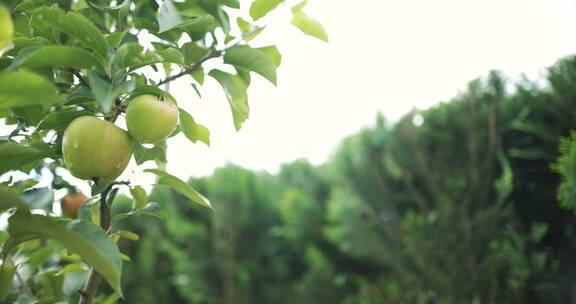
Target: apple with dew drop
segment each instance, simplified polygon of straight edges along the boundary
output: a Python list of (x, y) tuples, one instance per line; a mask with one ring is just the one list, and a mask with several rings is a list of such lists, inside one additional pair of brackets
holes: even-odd
[(62, 152), (65, 165), (72, 175), (81, 179), (96, 179), (106, 181), (111, 181), (116, 179), (124, 171), (128, 164), (132, 154), (132, 142), (127, 132), (110, 122), (91, 116), (82, 116), (71, 122), (64, 133)]

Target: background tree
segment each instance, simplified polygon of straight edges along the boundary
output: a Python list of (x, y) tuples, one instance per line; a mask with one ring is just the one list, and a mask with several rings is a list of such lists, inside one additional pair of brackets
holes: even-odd
[[(574, 137), (566, 138), (575, 127), (573, 118), (576, 101), (570, 94), (574, 89), (571, 77), (576, 71), (575, 58), (565, 58), (549, 69), (549, 85), (540, 87), (525, 79), (512, 87), (497, 71), (471, 82), (466, 90), (452, 99), (427, 110), (413, 111), (395, 123), (388, 122), (379, 114), (373, 126), (345, 139), (331, 160), (317, 167), (301, 159), (283, 166), (276, 176), (231, 166), (219, 169), (211, 176), (191, 179), (187, 182), (215, 199), (216, 210), (212, 213), (189, 204), (185, 197), (169, 189), (155, 188), (154, 193), (172, 196), (174, 210), (170, 218), (182, 215), (194, 219), (194, 228), (158, 232), (157, 241), (172, 244), (141, 251), (144, 257), (152, 252), (174, 268), (165, 272), (165, 268), (153, 266), (153, 259), (128, 264), (132, 278), (125, 282), (130, 292), (144, 293), (137, 274), (147, 272), (150, 278), (164, 278), (181, 269), (180, 283), (190, 295), (187, 302), (224, 303), (229, 300), (226, 289), (233, 290), (237, 303), (575, 303), (572, 261), (574, 257), (574, 214), (573, 209)], [(153, 295), (156, 301), (177, 302), (173, 292)], [(125, 223), (134, 229), (147, 229), (136, 217)], [(235, 271), (229, 271), (222, 265), (231, 265)], [(179, 248), (181, 253), (169, 256)], [(171, 283), (162, 286), (182, 286)], [(164, 281), (178, 282), (175, 278)]]

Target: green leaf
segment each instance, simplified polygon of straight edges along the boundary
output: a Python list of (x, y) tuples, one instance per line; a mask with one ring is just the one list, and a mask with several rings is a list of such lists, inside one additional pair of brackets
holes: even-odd
[(131, 92), (135, 88), (135, 84), (132, 80), (124, 82), (117, 87), (113, 87), (112, 84), (100, 77), (96, 71), (91, 70), (88, 75), (93, 95), (100, 105), (101, 108), (104, 113), (108, 113), (111, 111), (114, 101), (118, 96), (122, 94)]
[(175, 28), (183, 28), (187, 32), (194, 38), (201, 34), (208, 32), (214, 29), (216, 23), (214, 17), (210, 15), (203, 15), (205, 16), (200, 16), (183, 22), (175, 26)]
[[(14, 34), (18, 36), (21, 35), (21, 36), (32, 37), (31, 21), (31, 17), (29, 15), (21, 14), (14, 14), (13, 16)], [(9, 13), (8, 9), (3, 11)]]
[(293, 7), (291, 9), (293, 13), (300, 12), (301, 12), (303, 8), (307, 5), (307, 0), (303, 0), (298, 4)]
[(148, 199), (146, 191), (140, 186), (136, 186), (130, 189), (130, 190), (135, 202), (135, 207), (139, 209), (144, 207), (148, 204)]
[(116, 215), (111, 219), (113, 224), (130, 216), (136, 216), (147, 215), (156, 217), (163, 221), (167, 221), (167, 213), (162, 206), (157, 203), (149, 203), (143, 208), (139, 209), (135, 209), (129, 212), (125, 213), (120, 213)]
[(203, 68), (199, 68), (201, 69), (196, 70), (191, 73), (191, 75), (195, 81), (196, 80), (201, 86), (204, 82), (205, 76)]
[(25, 71), (15, 71), (11, 72), (0, 74), (0, 109), (19, 106), (36, 105), (49, 105), (57, 102), (59, 98), (56, 87), (49, 81), (39, 75)]
[(74, 272), (85, 272), (89, 270), (83, 267), (78, 264), (69, 264), (67, 265), (59, 271), (58, 270), (58, 275), (61, 275)]
[(159, 33), (163, 33), (172, 29), (183, 28), (188, 32), (197, 33), (207, 32), (213, 29), (215, 22), (214, 18), (210, 15), (199, 16), (189, 20), (183, 20), (174, 4), (172, 0), (165, 0), (160, 10), (158, 19), (159, 27)]
[(29, 163), (48, 157), (55, 157), (55, 154), (48, 144), (40, 143), (27, 145), (11, 142), (0, 144), (0, 159), (2, 160), (0, 163), (0, 175), (11, 170), (16, 170)]
[(181, 16), (191, 17), (195, 17), (202, 16), (208, 14), (208, 12), (202, 7), (204, 3), (197, 3), (201, 1), (187, 1), (183, 2), (173, 2)]
[(26, 240), (41, 238), (46, 239), (53, 239), (63, 244), (66, 248), (82, 257), (84, 261), (95, 269), (98, 273), (102, 275), (111, 286), (117, 293), (122, 294), (120, 283), (122, 264), (120, 253), (116, 245), (103, 229), (89, 221), (84, 220), (62, 221), (42, 215), (32, 214), (24, 212), (17, 212), (9, 218), (9, 225), (8, 230), (10, 234), (10, 238), (2, 249), (5, 257), (13, 247), (19, 243)]
[(89, 74), (88, 77), (90, 81), (90, 84), (93, 95), (100, 105), (100, 107), (104, 113), (109, 113), (112, 108), (113, 102), (116, 96), (114, 96), (114, 87), (108, 82), (99, 76), (96, 71), (92, 70)]
[(292, 8), (293, 17), (292, 24), (294, 25), (306, 34), (317, 38), (326, 42), (328, 42), (328, 36), (322, 25), (317, 21), (310, 18), (302, 11), (303, 7), (306, 5), (307, 1), (306, 0)]
[(210, 50), (199, 46), (195, 43), (191, 42), (187, 42), (181, 47), (181, 51), (184, 57), (185, 63), (189, 66), (191, 66), (207, 56), (210, 52)]
[(250, 8), (250, 16), (255, 20), (257, 20), (269, 13), (271, 11), (275, 9), (278, 5), (284, 1), (285, 0), (255, 0), (252, 4)]
[(145, 172), (153, 173), (160, 177), (158, 181), (157, 180), (157, 185), (162, 185), (170, 187), (188, 197), (193, 201), (209, 208), (213, 209), (213, 208), (208, 200), (186, 183), (178, 178), (166, 172), (159, 169), (147, 169), (143, 171)]
[(139, 68), (144, 66), (163, 62), (164, 58), (159, 54), (157, 52), (144, 50), (146, 49), (137, 43), (128, 43), (121, 46), (116, 52), (112, 58), (112, 64), (116, 66), (119, 69), (125, 68), (129, 68), (129, 72)]
[[(19, 194), (23, 192), (23, 191), (32, 187), (33, 187), (39, 183), (39, 181), (35, 179), (31, 178), (25, 178), (27, 179), (23, 179), (13, 182), (10, 178), (9, 180), (2, 183), (0, 183), (0, 187), (5, 186), (5, 187), (9, 186), (10, 187), (10, 191)], [(0, 243), (2, 242), (1, 233), (0, 234)]]
[(126, 230), (121, 230), (119, 231), (118, 232), (119, 236), (125, 239), (131, 240), (134, 241), (138, 241), (139, 239), (139, 235), (133, 232)]
[(27, 126), (33, 126), (37, 125), (44, 116), (45, 115), (43, 107), (39, 105), (30, 105), (32, 106), (16, 107), (12, 108), (12, 112), (15, 117), (25, 120)]
[(16, 194), (10, 191), (0, 188), (0, 212), (2, 212), (8, 209), (12, 208), (16, 208), (29, 209), (29, 206)]
[(64, 104), (71, 105), (95, 101), (93, 95), (88, 87), (84, 86), (75, 86), (70, 92), (64, 103)]
[[(236, 21), (237, 24), (242, 33), (242, 38), (247, 42), (248, 42), (252, 40), (260, 34), (265, 28), (266, 27), (260, 27), (253, 24), (245, 20), (240, 17), (238, 17)], [(232, 41), (233, 36), (227, 39)], [(227, 41), (224, 42), (227, 43)]]
[(52, 204), (54, 200), (54, 195), (53, 190), (47, 187), (37, 188), (25, 191), (21, 194), (21, 198), (33, 209), (42, 209), (51, 213), (52, 209)]
[(223, 0), (223, 3), (227, 6), (231, 7), (232, 8), (239, 9), (240, 7), (240, 5), (239, 0)]
[(250, 71), (247, 69), (240, 67), (236, 66), (235, 69), (237, 74), (246, 84), (246, 86), (249, 86), (251, 82), (251, 78)]
[(48, 245), (48, 246), (41, 248), (37, 250), (29, 256), (27, 262), (29, 266), (33, 268), (37, 268), (41, 266), (54, 252), (56, 247), (52, 246)]
[(154, 47), (155, 50), (162, 50), (172, 47), (169, 45), (164, 43), (158, 42), (151, 42), (151, 43)]
[(67, 46), (44, 46), (42, 47), (23, 50), (15, 60), (11, 68), (18, 67), (28, 67), (30, 68), (47, 66), (52, 67), (66, 67), (79, 68), (77, 69), (96, 67), (103, 71), (103, 67), (99, 60), (86, 50), (79, 48)]
[(100, 203), (100, 201), (99, 197), (92, 197), (88, 199), (79, 207), (77, 214), (78, 219), (96, 222), (96, 216), (92, 217), (94, 212), (95, 216), (99, 214), (97, 209)]
[(15, 12), (29, 11), (34, 9), (40, 7), (47, 5), (48, 0), (30, 0), (28, 1), (24, 1), (15, 6), (13, 10)]
[(243, 33), (246, 32), (247, 32), (253, 27), (252, 24), (244, 20), (243, 18), (239, 17), (238, 17), (236, 21), (239, 28)]
[[(217, 20), (217, 22), (222, 30), (227, 36), (230, 31), (230, 18), (223, 6), (219, 5), (218, 4), (213, 2), (210, 6), (211, 7), (205, 6), (207, 11)], [(199, 40), (201, 37), (197, 35), (193, 35), (191, 36), (192, 40)]]
[(123, 31), (123, 32), (112, 33), (106, 36), (106, 38), (107, 44), (114, 48), (118, 48), (123, 40), (127, 33), (127, 31)]
[(183, 54), (177, 49), (173, 48), (169, 47), (171, 48), (165, 48), (167, 49), (157, 51), (158, 54), (163, 57), (163, 62), (175, 63), (181, 66), (186, 66), (185, 60)]
[(204, 125), (196, 124), (193, 118), (189, 113), (182, 109), (179, 109), (180, 127), (185, 136), (189, 139), (194, 143), (199, 140), (203, 142), (208, 146), (210, 146), (210, 132)]
[(7, 296), (11, 286), (16, 269), (17, 268), (8, 261), (6, 259), (0, 270), (0, 300), (5, 300), (6, 296)]
[(177, 125), (175, 129), (168, 137), (169, 138), (173, 137), (180, 133), (180, 127)]
[(104, 59), (107, 55), (108, 46), (106, 40), (100, 31), (92, 22), (82, 15), (78, 13), (72, 12), (65, 13), (61, 10), (53, 7), (49, 8), (44, 8), (34, 11), (34, 16), (50, 24), (70, 36), (71, 36), (80, 41), (86, 46), (97, 51)]
[(224, 63), (230, 64), (241, 67), (260, 74), (274, 84), (276, 84), (276, 65), (268, 56), (268, 55), (259, 50), (246, 46), (235, 46), (227, 50), (224, 56)]
[(40, 17), (32, 15), (28, 25), (32, 32), (31, 34), (34, 36), (40, 36), (46, 38), (52, 44), (61, 44), (61, 32), (57, 29), (48, 23), (43, 21)]
[(146, 148), (140, 144), (135, 142), (133, 148), (134, 158), (137, 164), (140, 165), (147, 161), (151, 161), (158, 159), (164, 159), (166, 153), (165, 149), (159, 146), (155, 146), (151, 148)]
[(9, 235), (7, 231), (0, 231), (0, 244), (3, 244), (9, 237)]
[(268, 46), (259, 48), (255, 49), (258, 50), (268, 56), (272, 61), (275, 65), (277, 67), (279, 67), (281, 63), (281, 55), (276, 46)]
[(18, 304), (36, 304), (38, 303), (38, 299), (25, 293), (21, 293), (18, 297), (15, 303)]
[(121, 0), (116, 2), (121, 2), (116, 5), (109, 6), (103, 5), (102, 5), (97, 1), (89, 0), (85, 0), (90, 3), (90, 5), (98, 8), (104, 10), (117, 10), (126, 7), (130, 4), (131, 1), (129, 0)]
[(183, 21), (181, 17), (179, 12), (175, 6), (172, 0), (165, 0), (161, 6), (158, 18), (159, 32), (163, 32), (170, 29), (174, 27)]
[(42, 294), (43, 294), (51, 298), (57, 298), (62, 296), (62, 289), (64, 281), (64, 276), (58, 274), (58, 270), (53, 270), (42, 273), (42, 279), (43, 285)]
[(243, 80), (239, 76), (230, 74), (216, 69), (209, 72), (209, 75), (217, 80), (221, 85), (223, 87), (232, 110), (233, 119), (236, 131), (240, 130), (242, 123), (249, 117), (249, 108), (248, 104), (247, 87)]
[(191, 85), (195, 91), (199, 98), (202, 98), (201, 94), (196, 84), (195, 83), (191, 83)]
[(40, 122), (37, 126), (37, 130), (42, 130), (51, 129), (59, 131), (64, 130), (68, 125), (71, 122), (75, 119), (82, 116), (90, 115), (93, 113), (89, 111), (77, 111), (72, 110), (68, 111), (53, 112), (45, 116)]
[(177, 24), (169, 28), (162, 30), (162, 26), (159, 33), (162, 33), (172, 29), (183, 29), (187, 32), (191, 33), (193, 36), (211, 31), (215, 25), (215, 19), (210, 15), (206, 15), (204, 16), (200, 16)]
[(36, 37), (32, 38), (24, 37), (15, 37), (12, 42), (14, 46), (14, 47), (6, 52), (6, 54), (14, 56), (16, 56), (21, 50), (32, 47), (38, 47), (48, 45), (50, 44), (50, 41), (49, 41), (43, 37)]
[(130, 93), (130, 98), (133, 98), (140, 95), (149, 94), (157, 96), (160, 99), (169, 99), (176, 103), (176, 99), (170, 94), (162, 90), (156, 86), (148, 85), (144, 85), (146, 86), (142, 86), (138, 87)]

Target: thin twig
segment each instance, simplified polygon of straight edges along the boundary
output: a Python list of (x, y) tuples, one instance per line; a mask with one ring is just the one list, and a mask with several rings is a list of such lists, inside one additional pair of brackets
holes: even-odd
[(179, 73), (172, 76), (170, 76), (162, 80), (157, 83), (157, 87), (168, 82), (172, 81), (185, 75), (187, 75), (194, 71), (199, 70), (204, 62), (210, 59), (219, 57), (222, 55), (222, 51), (219, 51), (213, 50), (211, 54), (205, 58), (201, 60), (192, 66), (192, 67), (185, 69)]
[(125, 185), (130, 186), (131, 184), (131, 182), (129, 181), (116, 181), (111, 183), (113, 184), (111, 185)]
[[(166, 93), (170, 94), (170, 88), (171, 82), (169, 81), (164, 84), (164, 89)], [(171, 71), (171, 69), (168, 69), (166, 75), (168, 77), (170, 77)]]
[[(34, 297), (34, 295), (31, 289), (25, 280), (23, 279), (18, 271), (17, 267), (15, 266), (16, 267), (15, 272), (15, 274), (23, 289), (29, 296)], [(12, 264), (14, 264), (11, 258), (10, 260)]]
[(75, 70), (71, 70), (72, 74), (78, 78), (80, 82), (81, 83), (87, 87), (90, 87), (88, 83), (82, 76), (79, 72)]
[[(102, 280), (102, 276), (97, 272), (93, 269), (92, 269), (89, 277), (83, 289), (78, 291), (81, 295), (79, 304), (92, 304), (95, 295), (99, 285)], [(103, 230), (107, 232), (110, 227), (111, 223), (111, 211), (108, 205), (107, 198), (108, 195), (111, 190), (114, 183), (112, 183), (101, 193), (100, 206), (100, 225)]]

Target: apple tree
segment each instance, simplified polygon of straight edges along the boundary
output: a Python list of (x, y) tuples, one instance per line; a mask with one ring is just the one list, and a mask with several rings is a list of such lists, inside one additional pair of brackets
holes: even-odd
[[(249, 115), (247, 90), (252, 76), (257, 74), (276, 85), (276, 70), (282, 60), (278, 50), (274, 45), (254, 46), (253, 40), (277, 14), (292, 14), (292, 24), (306, 34), (327, 41), (326, 33), (320, 24), (305, 13), (306, 1), (290, 3), (283, 0), (190, 0), (186, 1), (106, 0), (0, 0), (0, 171), (0, 219), (5, 231), (0, 231), (2, 247), (2, 265), (0, 269), (0, 297), (2, 301), (24, 303), (113, 303), (122, 297), (121, 279), (123, 262), (130, 260), (118, 246), (120, 240), (138, 241), (139, 235), (119, 228), (118, 223), (129, 216), (148, 215), (167, 220), (161, 202), (149, 202), (145, 185), (138, 185), (121, 177), (130, 162), (135, 166), (157, 164), (143, 172), (156, 176), (156, 184), (172, 188), (203, 207), (212, 208), (211, 203), (188, 184), (165, 171), (167, 137), (184, 136), (195, 143), (210, 144), (210, 131), (178, 104), (187, 101), (175, 99), (168, 90), (170, 81), (183, 77), (191, 83), (191, 94), (210, 77), (221, 85), (230, 106), (230, 113), (222, 113), (222, 119), (230, 119), (237, 131)], [(133, 196), (133, 202), (119, 212), (111, 212), (111, 205), (120, 189)], [(88, 183), (91, 193), (78, 193), (77, 183)], [(217, 59), (216, 68), (206, 69), (205, 62)], [(56, 202), (62, 195), (61, 213)], [(98, 293), (100, 282), (106, 282)]]

